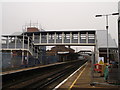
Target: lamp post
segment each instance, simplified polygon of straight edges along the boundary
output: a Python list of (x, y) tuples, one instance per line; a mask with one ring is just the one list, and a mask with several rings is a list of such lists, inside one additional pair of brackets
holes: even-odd
[(24, 30), (22, 26), (23, 34), (22, 41), (23, 39), (22, 46), (22, 50), (23, 48), (22, 53), (22, 60), (21, 64), (24, 65), (24, 53), (25, 55), (24, 51), (25, 47), (24, 48), (25, 41), (25, 37), (24, 32), (25, 34), (25, 28)]
[(108, 27), (109, 29), (108, 22), (108, 17), (114, 15), (119, 15), (119, 13), (113, 13), (111, 14), (107, 14), (103, 15), (105, 14), (101, 15), (97, 15), (94, 17), (100, 17), (105, 16), (106, 18), (106, 25), (107, 37), (107, 62), (109, 65), (109, 54), (108, 41)]

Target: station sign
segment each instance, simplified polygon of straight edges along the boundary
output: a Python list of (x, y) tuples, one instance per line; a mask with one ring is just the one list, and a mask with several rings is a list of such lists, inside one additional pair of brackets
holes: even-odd
[(104, 57), (99, 57), (98, 62), (98, 64), (103, 65), (104, 65)]

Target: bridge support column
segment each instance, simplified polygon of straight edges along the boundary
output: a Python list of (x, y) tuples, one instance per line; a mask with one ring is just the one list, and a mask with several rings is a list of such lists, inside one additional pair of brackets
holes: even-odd
[(41, 43), (41, 34), (40, 32), (39, 39), (39, 43)]
[(56, 43), (56, 33), (55, 31), (54, 39), (54, 43)]
[(88, 32), (86, 32), (86, 43), (88, 43)]
[(72, 32), (70, 32), (70, 45), (72, 42)]
[(80, 43), (80, 32), (78, 32), (78, 43)]
[(6, 41), (7, 45), (7, 48), (9, 48), (9, 35), (7, 38), (7, 43)]
[(62, 43), (64, 43), (64, 32), (62, 32)]
[(17, 42), (17, 36), (15, 36), (15, 50), (16, 48), (17, 44), (16, 46)]
[(47, 33), (47, 44), (49, 41), (49, 33)]

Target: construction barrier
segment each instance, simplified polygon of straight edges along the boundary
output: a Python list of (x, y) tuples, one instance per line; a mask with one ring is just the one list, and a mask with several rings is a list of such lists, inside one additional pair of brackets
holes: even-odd
[(94, 68), (95, 66), (94, 71), (100, 72), (100, 76), (104, 76), (104, 69), (105, 65), (98, 64), (94, 64)]

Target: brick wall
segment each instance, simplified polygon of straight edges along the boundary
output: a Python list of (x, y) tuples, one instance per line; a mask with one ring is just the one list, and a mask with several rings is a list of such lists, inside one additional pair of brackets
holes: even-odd
[(27, 32), (38, 32), (39, 31), (38, 28), (33, 27), (29, 27), (28, 29), (27, 27)]
[(52, 56), (56, 55), (58, 51), (59, 52), (68, 52), (69, 50), (69, 53), (74, 53), (76, 51), (70, 48), (68, 48), (64, 46), (57, 46), (52, 48), (50, 49), (52, 50), (48, 50), (46, 53), (47, 55)]

